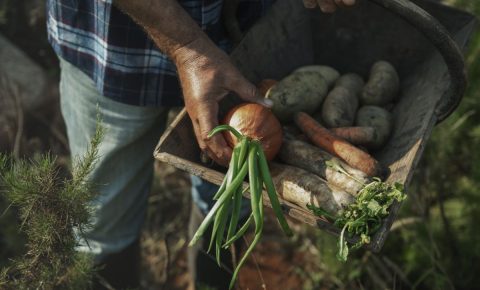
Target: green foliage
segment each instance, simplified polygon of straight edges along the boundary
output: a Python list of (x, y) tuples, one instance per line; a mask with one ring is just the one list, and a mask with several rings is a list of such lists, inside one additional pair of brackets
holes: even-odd
[(324, 210), (311, 204), (306, 205), (308, 209), (318, 216), (323, 216), (334, 221), (335, 226), (342, 229), (339, 237), (337, 257), (339, 261), (346, 262), (349, 254), (349, 246), (346, 237), (359, 237), (359, 240), (353, 245), (352, 249), (357, 249), (365, 245), (370, 243), (372, 235), (376, 233), (381, 226), (383, 219), (387, 217), (389, 213), (389, 209), (395, 201), (399, 202), (403, 201), (406, 197), (403, 186), (397, 183), (393, 185), (383, 182), (378, 178), (374, 178), (373, 181), (365, 185), (356, 198), (354, 203), (347, 206), (337, 218), (333, 216)]
[(11, 206), (18, 210), (20, 221), (20, 230), (26, 235), (26, 252), (23, 256), (14, 259), (11, 265), (0, 272), (0, 289), (88, 289), (92, 273), (92, 262), (89, 256), (75, 252), (76, 240), (75, 228), (81, 233), (89, 224), (90, 213), (88, 205), (96, 195), (86, 180), (92, 170), (98, 154), (98, 146), (103, 135), (103, 129), (98, 125), (95, 135), (85, 156), (74, 161), (72, 175), (68, 178), (62, 177), (55, 163), (55, 158), (49, 155), (38, 156), (29, 161), (8, 159), (5, 155), (0, 155), (0, 177), (2, 193)]
[(367, 184), (359, 193), (354, 203), (349, 205), (342, 213), (341, 217), (335, 221), (335, 225), (342, 228), (339, 243), (339, 250), (336, 257), (343, 262), (347, 261), (349, 250), (348, 244), (345, 240), (345, 235), (360, 237), (359, 241), (354, 244), (352, 248), (357, 249), (366, 244), (370, 244), (371, 236), (378, 231), (384, 218), (388, 216), (390, 207), (395, 201), (399, 202), (404, 200), (406, 197), (403, 186), (400, 184), (391, 185), (383, 182), (379, 179), (374, 179), (371, 183)]
[[(474, 269), (480, 269), (480, 233), (476, 225), (480, 218), (480, 153), (478, 149), (480, 145), (480, 97), (479, 93), (480, 85), (478, 81), (480, 77), (480, 34), (477, 33), (471, 42), (470, 51), (466, 59), (470, 82), (467, 92), (461, 105), (456, 112), (443, 123), (436, 127), (426, 150), (410, 191), (416, 198), (415, 202), (404, 208), (403, 216), (416, 215), (422, 217), (422, 223), (402, 229), (400, 241), (405, 246), (396, 250), (398, 262), (402, 261), (405, 267), (417, 283), (419, 289), (474, 289), (480, 282), (480, 278)], [(480, 2), (457, 0), (455, 4), (480, 16)], [(400, 242), (394, 239), (393, 244)]]

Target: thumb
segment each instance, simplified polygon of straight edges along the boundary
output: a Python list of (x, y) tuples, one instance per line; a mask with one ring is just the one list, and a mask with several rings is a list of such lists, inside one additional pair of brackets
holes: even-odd
[(246, 101), (260, 104), (270, 109), (273, 105), (273, 101), (269, 99), (262, 97), (258, 90), (254, 85), (244, 78), (243, 77), (236, 82), (232, 87), (232, 91), (236, 93), (240, 98)]

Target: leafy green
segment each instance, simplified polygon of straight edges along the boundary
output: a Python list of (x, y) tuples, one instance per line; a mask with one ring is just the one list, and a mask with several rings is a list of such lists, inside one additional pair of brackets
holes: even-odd
[(349, 252), (349, 246), (346, 237), (352, 237), (356, 236), (360, 239), (351, 247), (357, 249), (366, 244), (370, 243), (372, 235), (376, 233), (381, 226), (383, 219), (388, 216), (390, 206), (396, 201), (403, 201), (406, 197), (403, 185), (396, 183), (392, 185), (381, 181), (379, 178), (374, 178), (372, 182), (365, 185), (359, 193), (354, 203), (347, 206), (337, 217), (320, 208), (313, 205), (306, 205), (316, 216), (323, 216), (333, 220), (335, 225), (342, 229), (338, 243), (338, 247), (337, 258), (341, 261), (346, 262)]
[(332, 214), (330, 213), (326, 210), (322, 208), (311, 204), (307, 204), (307, 208), (311, 211), (312, 211), (314, 215), (318, 216), (322, 216), (332, 220), (334, 220), (337, 218)]

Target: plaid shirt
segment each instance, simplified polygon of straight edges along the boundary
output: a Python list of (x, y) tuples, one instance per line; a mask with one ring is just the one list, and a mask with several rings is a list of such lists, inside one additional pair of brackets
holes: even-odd
[[(98, 90), (105, 96), (120, 102), (134, 105), (147, 106), (174, 106), (182, 104), (181, 91), (174, 64), (155, 45), (140, 26), (135, 23), (132, 19), (112, 5), (112, 0), (47, 0), (47, 24), (49, 41), (58, 55), (77, 67), (93, 79)], [(218, 46), (228, 52), (229, 44), (221, 20), (222, 0), (178, 0), (180, 4)], [(246, 29), (261, 16), (274, 0), (241, 0), (238, 12), (240, 27)]]

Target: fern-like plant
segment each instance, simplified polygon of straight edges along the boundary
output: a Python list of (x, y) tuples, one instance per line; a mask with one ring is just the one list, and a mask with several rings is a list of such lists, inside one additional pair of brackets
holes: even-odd
[(36, 157), (31, 160), (15, 160), (5, 155), (0, 155), (0, 190), (10, 205), (18, 210), (21, 223), (19, 228), (26, 236), (26, 251), (23, 256), (13, 259), (8, 267), (0, 270), (0, 289), (89, 289), (92, 278), (93, 270), (91, 257), (74, 251), (77, 241), (76, 235), (81, 234), (89, 224), (91, 213), (88, 205), (96, 196), (95, 192), (87, 181), (96, 161), (98, 154), (98, 147), (104, 134), (102, 125), (97, 125), (97, 129), (85, 156), (73, 160), (72, 172), (69, 177), (62, 177), (54, 157), (48, 154)]

